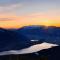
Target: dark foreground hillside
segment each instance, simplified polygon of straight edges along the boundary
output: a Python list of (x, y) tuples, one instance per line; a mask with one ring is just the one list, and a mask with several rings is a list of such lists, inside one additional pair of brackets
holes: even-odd
[(4, 56), (0, 56), (0, 60), (60, 60), (60, 46), (56, 47), (55, 47), (45, 50), (43, 50), (39, 52), (30, 54), (18, 55), (10, 55)]

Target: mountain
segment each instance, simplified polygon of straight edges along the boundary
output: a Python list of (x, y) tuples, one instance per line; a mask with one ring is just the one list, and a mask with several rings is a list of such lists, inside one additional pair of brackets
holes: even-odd
[(0, 52), (12, 50), (19, 50), (30, 47), (30, 46), (43, 43), (44, 42), (55, 44), (60, 45), (60, 27), (50, 26), (49, 27), (43, 26), (39, 26), (35, 25), (37, 26), (33, 25), (35, 26), (25, 26), (21, 28), (17, 29), (6, 29), (0, 28)]
[[(34, 42), (29, 40), (31, 39), (29, 38), (23, 34), (21, 33), (19, 29), (6, 29), (0, 28), (0, 52), (12, 50), (18, 50), (29, 47), (36, 44), (41, 43), (43, 42), (41, 41), (39, 42), (37, 41)], [(19, 31), (18, 32), (18, 30), (19, 30)]]
[[(59, 60), (60, 59), (59, 56), (60, 58), (60, 27), (50, 26), (49, 27), (43, 26), (39, 26), (35, 25), (37, 26), (25, 26), (21, 28), (17, 29), (6, 29), (0, 28), (0, 53), (6, 51), (8, 51), (13, 50), (11, 51), (15, 50), (20, 50), (26, 48), (28, 48), (34, 45), (36, 46), (38, 44), (42, 44), (43, 42), (52, 43), (50, 44), (55, 44), (59, 45), (59, 46), (50, 48), (51, 49), (45, 49), (34, 53), (26, 54), (21, 54), (19, 55), (19, 59), (24, 60), (28, 60), (28, 58), (31, 60), (45, 60), (43, 59), (47, 58), (47, 60)], [(16, 57), (17, 59), (17, 55), (8, 55), (6, 56), (0, 56), (0, 60), (6, 60), (4, 59), (8, 60), (10, 57), (11, 56), (12, 56), (12, 60), (14, 59), (15, 60), (16, 59), (17, 60)], [(13, 51), (15, 52), (17, 51)]]
[(19, 34), (20, 39), (19, 37), (18, 39), (18, 34), (14, 31), (9, 30), (1, 28), (0, 29), (0, 52), (4, 51), (15, 50), (21, 49), (29, 46), (27, 45), (26, 44), (26, 40), (28, 40), (27, 37), (26, 37), (21, 34)]
[(17, 30), (19, 32), (17, 33), (22, 33), (22, 35), (26, 36), (26, 37), (30, 39), (28, 40), (38, 40), (42, 42), (45, 41), (46, 42), (53, 43), (60, 44), (60, 27), (50, 26), (49, 27), (43, 26), (38, 26), (32, 25), (34, 26), (26, 26), (21, 28)]

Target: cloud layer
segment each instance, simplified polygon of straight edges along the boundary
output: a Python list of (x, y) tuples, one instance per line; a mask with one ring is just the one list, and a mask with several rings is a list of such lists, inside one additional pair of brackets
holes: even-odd
[(31, 53), (35, 53), (42, 50), (51, 48), (59, 45), (55, 44), (52, 44), (44, 42), (45, 43), (38, 44), (31, 46), (28, 48), (27, 48), (20, 50), (16, 50), (6, 51), (0, 52), (0, 55), (4, 55), (17, 54), (26, 54)]

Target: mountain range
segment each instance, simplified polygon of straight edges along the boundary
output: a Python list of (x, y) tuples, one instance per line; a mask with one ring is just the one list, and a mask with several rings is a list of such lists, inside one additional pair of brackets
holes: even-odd
[(30, 40), (38, 40), (42, 42), (46, 41), (44, 42), (46, 42), (58, 44), (60, 45), (60, 27), (50, 26), (49, 27), (43, 26), (36, 26), (32, 25), (34, 26), (29, 26), (23, 27), (17, 30), (18, 32), (19, 33), (20, 33), (25, 36)]
[(31, 46), (36, 44), (40, 44), (44, 42), (55, 44), (56, 44), (60, 45), (60, 27), (50, 26), (49, 27), (43, 26), (39, 26), (35, 25), (37, 26), (34, 25), (32, 26), (25, 26), (21, 28), (17, 29), (6, 29), (0, 28), (0, 52), (12, 50), (19, 50), (25, 48), (27, 48)]
[[(52, 43), (50, 44), (55, 44), (59, 45), (59, 46), (50, 48), (51, 49), (46, 49), (36, 52), (37, 53), (25, 54), (19, 55), (20, 57), (24, 57), (24, 59), (20, 58), (22, 60), (26, 59), (27, 60), (28, 60), (29, 57), (30, 59), (31, 60), (40, 60), (38, 59), (45, 60), (42, 58), (47, 58), (47, 60), (57, 60), (59, 57), (60, 56), (60, 27), (50, 26), (49, 27), (43, 26), (39, 26), (35, 25), (37, 26), (34, 25), (32, 26), (25, 26), (21, 28), (17, 29), (8, 29), (0, 28), (0, 53), (4, 51), (15, 50), (19, 50), (30, 47), (31, 46), (43, 43), (43, 42)], [(9, 56), (10, 56), (9, 54), (8, 56), (7, 54), (7, 56), (0, 56), (0, 59), (3, 60), (4, 60), (3, 57), (8, 59), (5, 60), (9, 59), (6, 57)], [(12, 55), (11, 56), (12, 56), (15, 57), (15, 55)], [(14, 60), (15, 60), (15, 58), (13, 58)]]

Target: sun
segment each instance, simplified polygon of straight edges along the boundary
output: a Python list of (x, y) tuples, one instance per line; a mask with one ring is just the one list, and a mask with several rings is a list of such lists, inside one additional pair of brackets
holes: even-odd
[(44, 25), (46, 26), (50, 26), (54, 23), (50, 20), (44, 20)]

